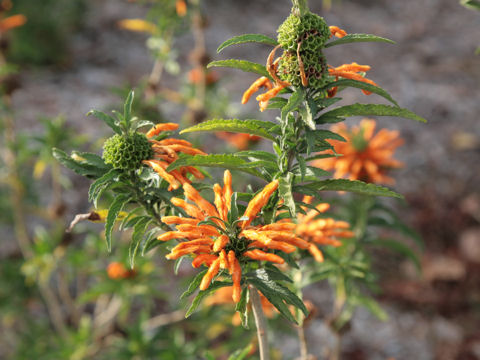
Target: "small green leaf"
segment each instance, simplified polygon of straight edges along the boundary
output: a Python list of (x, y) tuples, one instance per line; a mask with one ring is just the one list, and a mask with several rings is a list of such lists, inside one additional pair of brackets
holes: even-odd
[(253, 344), (251, 343), (244, 348), (245, 349), (240, 349), (236, 351), (231, 355), (229, 357), (227, 360), (243, 360), (247, 358), (252, 351), (253, 349)]
[(296, 207), (292, 192), (292, 184), (294, 176), (292, 172), (288, 172), (285, 176), (282, 176), (279, 180), (279, 184), (278, 189), (279, 193), (279, 197), (284, 200), (284, 203), (288, 208), (290, 212), (291, 216), (295, 216), (296, 212)]
[(239, 133), (243, 133), (260, 136), (273, 141), (275, 139), (268, 130), (276, 125), (270, 122), (258, 120), (221, 119), (213, 119), (193, 126), (189, 128), (182, 130), (180, 134), (192, 132), (215, 131), (225, 131)]
[(306, 100), (308, 101), (304, 101), (304, 106), (300, 108), (300, 113), (302, 120), (311, 130), (315, 130), (316, 126), (316, 125), (313, 118), (314, 117), (315, 109), (315, 104), (310, 101)]
[(84, 161), (79, 161), (74, 159), (63, 151), (57, 148), (53, 148), (52, 153), (53, 157), (66, 167), (78, 174), (84, 176), (91, 178), (98, 178), (102, 176), (112, 168), (110, 167), (105, 167), (101, 168), (97, 166), (92, 165)]
[(326, 90), (335, 87), (352, 87), (368, 91), (376, 94), (384, 98), (392, 103), (398, 107), (398, 103), (394, 100), (388, 92), (381, 88), (377, 86), (360, 81), (349, 79), (341, 79), (328, 84), (321, 90)]
[(383, 196), (390, 197), (403, 198), (403, 196), (385, 187), (380, 186), (373, 184), (363, 182), (358, 180), (336, 179), (330, 179), (313, 182), (306, 184), (298, 185), (294, 186), (294, 190), (302, 187), (317, 191), (345, 191), (367, 195), (374, 196)]
[(227, 60), (222, 60), (214, 61), (208, 64), (206, 68), (217, 67), (227, 67), (239, 69), (243, 71), (248, 72), (254, 73), (270, 78), (270, 76), (264, 65), (259, 64), (244, 60), (231, 59)]
[(262, 174), (253, 168), (258, 167), (259, 163), (248, 162), (241, 158), (231, 154), (213, 154), (211, 155), (193, 155), (195, 156), (188, 155), (182, 156), (168, 167), (166, 171), (171, 171), (184, 166), (195, 166), (216, 167), (242, 171), (258, 177), (263, 178)]
[(228, 214), (228, 219), (231, 224), (239, 218), (239, 212), (237, 204), (237, 200), (238, 194), (237, 192), (234, 192), (231, 197), (231, 203), (230, 210)]
[(110, 253), (111, 250), (111, 238), (114, 224), (117, 218), (119, 213), (123, 208), (130, 200), (130, 196), (125, 194), (121, 194), (116, 196), (109, 208), (106, 220), (105, 227), (105, 235), (107, 244), (107, 248)]
[(373, 35), (367, 34), (348, 34), (342, 38), (334, 40), (326, 44), (325, 47), (326, 48), (337, 45), (349, 43), (362, 42), (383, 42), (393, 44), (395, 44), (395, 42), (389, 39)]
[(348, 105), (337, 108), (324, 113), (317, 119), (317, 123), (321, 123), (324, 118), (331, 118), (355, 116), (369, 116), (373, 115), (378, 116), (390, 116), (401, 117), (414, 120), (421, 122), (427, 122), (425, 119), (406, 109), (387, 105), (371, 104), (360, 104), (356, 104)]
[(187, 289), (180, 297), (180, 299), (184, 299), (192, 294), (197, 290), (200, 285), (204, 275), (205, 275), (208, 270), (206, 269), (196, 275), (192, 280), (189, 285)]
[(153, 220), (149, 217), (143, 217), (141, 221), (140, 221), (135, 224), (131, 242), (129, 248), (129, 259), (130, 265), (132, 269), (134, 268), (135, 260), (142, 238), (148, 226)]
[(121, 128), (117, 125), (117, 121), (111, 116), (104, 113), (100, 111), (94, 110), (92, 110), (87, 113), (87, 116), (92, 115), (101, 120), (105, 122), (115, 133), (120, 134), (122, 133)]
[(119, 176), (118, 170), (112, 169), (104, 175), (96, 180), (91, 185), (88, 192), (88, 199), (94, 203), (94, 207), (97, 208), (97, 203), (98, 199), (102, 193), (108, 186), (112, 184), (114, 180)]
[(218, 289), (222, 287), (231, 286), (233, 285), (232, 282), (219, 281), (215, 281), (205, 290), (199, 292), (192, 302), (191, 306), (190, 306), (185, 315), (187, 319), (198, 307), (203, 299), (208, 295)]
[(357, 295), (353, 295), (349, 300), (349, 302), (353, 305), (359, 305), (363, 306), (367, 309), (380, 320), (384, 321), (388, 320), (388, 315), (374, 299), (370, 297)]
[(126, 122), (130, 123), (131, 118), (131, 114), (132, 106), (134, 98), (134, 92), (135, 91), (131, 90), (128, 95), (124, 104), (124, 112), (123, 117)]
[(239, 314), (241, 319), (242, 325), (245, 329), (248, 329), (248, 310), (247, 306), (249, 299), (249, 294), (248, 287), (245, 286), (242, 290), (240, 300), (236, 305), (235, 309)]
[(296, 88), (294, 93), (288, 98), (288, 101), (286, 105), (282, 108), (281, 112), (281, 116), (282, 120), (285, 120), (287, 115), (292, 111), (298, 110), (299, 107), (302, 103), (305, 97), (305, 91), (300, 87)]
[(224, 49), (229, 46), (239, 44), (255, 42), (256, 43), (260, 43), (275, 46), (279, 43), (274, 39), (269, 37), (261, 34), (245, 34), (243, 35), (239, 35), (227, 40), (218, 47), (217, 52), (218, 54)]
[(469, 8), (476, 10), (480, 10), (480, 1), (478, 0), (461, 0), (461, 4), (466, 7)]

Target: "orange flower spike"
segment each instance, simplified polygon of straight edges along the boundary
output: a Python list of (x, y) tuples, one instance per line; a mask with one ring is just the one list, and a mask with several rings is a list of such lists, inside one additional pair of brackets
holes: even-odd
[(223, 269), (229, 269), (229, 264), (226, 253), (224, 249), (223, 248), (220, 252), (219, 258), (220, 260), (220, 268)]
[(266, 245), (259, 241), (255, 241), (249, 244), (248, 247), (257, 247), (266, 248), (274, 250), (278, 250), (282, 251), (286, 253), (291, 253), (295, 251), (296, 247), (287, 243), (278, 241), (271, 240), (268, 244), (269, 245)]
[(214, 195), (215, 193), (214, 203), (220, 216), (221, 220), (226, 220), (227, 218), (227, 211), (226, 206), (224, 202), (223, 192), (221, 187), (218, 183), (213, 186)]
[(189, 247), (197, 245), (211, 245), (213, 244), (213, 240), (211, 238), (207, 237), (202, 237), (204, 238), (198, 238), (194, 240), (190, 240), (186, 242), (182, 242), (175, 246), (171, 251), (173, 253), (179, 250), (188, 248)]
[(233, 287), (233, 291), (232, 298), (235, 303), (239, 303), (241, 296), (241, 279), (242, 271), (238, 259), (237, 259), (233, 250), (230, 250), (228, 254), (229, 271), (232, 276)]
[(179, 231), (190, 232), (198, 232), (205, 236), (215, 236), (219, 235), (219, 234), (218, 230), (211, 226), (207, 225), (202, 225), (200, 226), (196, 225), (184, 224), (180, 224), (176, 226)]
[(0, 32), (4, 32), (9, 30), (23, 25), (27, 22), (27, 18), (23, 15), (22, 14), (19, 14), (11, 16), (0, 20)]
[(254, 260), (265, 261), (267, 261), (275, 263), (282, 264), (285, 262), (284, 259), (277, 255), (269, 253), (267, 253), (257, 249), (253, 249), (255, 250), (250, 250), (243, 253), (243, 255), (250, 258)]
[(232, 176), (229, 170), (224, 171), (224, 181), (223, 196), (225, 201), (225, 205), (228, 213), (229, 210), (230, 212), (231, 206), (231, 197), (233, 193), (232, 184)]
[(267, 77), (261, 77), (254, 82), (253, 82), (251, 86), (244, 92), (241, 103), (246, 104), (254, 93), (258, 91), (260, 88), (265, 87), (270, 90), (271, 88), (272, 90), (272, 85), (270, 81)]
[(196, 206), (188, 203), (185, 201), (181, 199), (177, 198), (171, 198), (170, 202), (175, 206), (180, 208), (184, 210), (188, 215), (192, 217), (200, 220), (204, 220), (205, 218), (202, 211)]
[(200, 179), (200, 180), (205, 178), (205, 177), (202, 172), (195, 168), (196, 167), (189, 166), (185, 166), (186, 170), (192, 174), (195, 178)]
[(169, 225), (172, 224), (180, 224), (197, 225), (200, 220), (196, 219), (186, 218), (175, 216), (165, 216), (161, 218), (162, 222)]
[(200, 194), (194, 187), (187, 183), (183, 184), (183, 185), (185, 196), (191, 201), (197, 204), (200, 209), (208, 216), (212, 216), (219, 217), (219, 215), (216, 210), (214, 206), (209, 202), (203, 198)]
[(183, 0), (176, 0), (176, 12), (179, 17), (183, 17), (186, 15), (187, 11), (187, 6), (185, 1)]
[(172, 150), (176, 152), (181, 152), (190, 155), (207, 155), (206, 153), (198, 149), (187, 146), (182, 145), (178, 144), (173, 144), (171, 145), (165, 146)]
[(161, 162), (157, 160), (144, 160), (141, 162), (149, 166), (171, 185), (173, 189), (177, 189), (180, 187), (180, 183), (175, 179), (175, 177), (170, 174), (164, 170), (164, 169), (160, 164)]
[(203, 264), (210, 266), (218, 257), (218, 256), (211, 254), (201, 254), (197, 256), (196, 256), (194, 260), (192, 261), (192, 265), (194, 268), (198, 268), (199, 267)]
[(323, 262), (324, 260), (323, 254), (314, 244), (310, 244), (308, 248), (308, 250), (317, 262)]
[(201, 283), (199, 287), (200, 290), (206, 290), (209, 286), (214, 277), (218, 274), (220, 267), (220, 258), (217, 258), (210, 266), (207, 272), (202, 279)]
[(258, 213), (267, 203), (272, 194), (276, 191), (279, 185), (279, 180), (275, 180), (270, 183), (266, 185), (264, 189), (259, 193), (248, 203), (247, 208), (243, 216), (248, 218), (248, 220), (242, 222), (241, 228), (243, 229), (251, 223), (253, 219)]
[(348, 35), (346, 31), (342, 29), (337, 26), (329, 26), (330, 31), (331, 33), (331, 37), (334, 36), (341, 38), (347, 35)]
[(201, 237), (203, 237), (202, 233), (195, 231), (184, 232), (180, 231), (169, 231), (162, 234), (157, 237), (157, 240), (162, 241), (167, 241), (175, 239), (184, 239), (182, 238), (189, 239), (193, 239)]
[(358, 63), (354, 62), (350, 64), (344, 64), (340, 66), (334, 68), (334, 70), (339, 71), (359, 72), (366, 72), (370, 70), (371, 70), (371, 66), (367, 65), (359, 65)]
[(146, 136), (150, 138), (151, 137), (157, 136), (160, 132), (165, 131), (170, 131), (177, 130), (179, 126), (178, 124), (174, 123), (161, 123), (156, 125), (146, 133)]
[(207, 252), (207, 254), (210, 250), (210, 246), (195, 245), (191, 245), (193, 246), (186, 247), (175, 252), (171, 252), (171, 253), (166, 255), (165, 257), (170, 260), (175, 260), (183, 256), (197, 252)]
[[(268, 105), (268, 101), (278, 95), (278, 93), (286, 87), (289, 85), (279, 85), (261, 95), (257, 96), (256, 100), (260, 102), (260, 106), (262, 111), (266, 108), (266, 105)], [(262, 109), (262, 104), (263, 106), (263, 110)]]
[(223, 234), (216, 238), (214, 245), (213, 246), (213, 251), (216, 252), (221, 251), (229, 242), (229, 237), (226, 235)]
[(240, 234), (240, 236), (243, 236), (250, 240), (259, 242), (266, 246), (273, 240), (265, 234), (256, 230), (243, 230)]
[(155, 142), (161, 145), (165, 146), (177, 144), (177, 145), (181, 145), (189, 147), (193, 147), (193, 145), (189, 142), (185, 140), (181, 139), (168, 138), (163, 140)]
[(277, 75), (276, 71), (276, 67), (277, 61), (273, 60), (278, 49), (281, 48), (281, 45), (277, 45), (270, 53), (267, 59), (266, 66), (266, 68), (272, 78), (277, 86), (284, 86), (281, 88), (283, 88), (290, 85), (290, 83), (281, 80)]
[(271, 230), (276, 231), (291, 231), (295, 229), (297, 225), (293, 223), (287, 222), (283, 223), (277, 223), (266, 225), (260, 228), (261, 231)]
[[(376, 83), (371, 80), (366, 78), (359, 74), (352, 72), (344, 71), (340, 71), (333, 69), (329, 69), (329, 74), (333, 76), (337, 76), (342, 77), (348, 79), (356, 80), (376, 86), (378, 86)], [(361, 91), (366, 95), (370, 95), (372, 93), (371, 92), (364, 90)]]

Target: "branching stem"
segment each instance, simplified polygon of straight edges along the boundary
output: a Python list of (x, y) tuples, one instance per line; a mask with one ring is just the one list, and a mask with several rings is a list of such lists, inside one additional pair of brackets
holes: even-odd
[(260, 296), (256, 288), (255, 289), (252, 285), (249, 289), (250, 293), (250, 297), (256, 325), (259, 346), (260, 358), (262, 360), (270, 360), (268, 341), (268, 337), (266, 320), (263, 311)]

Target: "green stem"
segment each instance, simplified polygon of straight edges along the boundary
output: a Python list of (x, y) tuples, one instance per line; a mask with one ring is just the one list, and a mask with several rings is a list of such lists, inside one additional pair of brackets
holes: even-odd
[(303, 16), (309, 12), (308, 4), (308, 0), (292, 0), (293, 5), (292, 12), (298, 16), (302, 17)]
[(257, 289), (252, 286), (249, 289), (251, 302), (255, 320), (257, 331), (258, 340), (260, 356), (260, 360), (268, 360), (270, 359), (268, 343), (268, 336), (266, 320), (264, 315), (262, 306), (260, 296)]

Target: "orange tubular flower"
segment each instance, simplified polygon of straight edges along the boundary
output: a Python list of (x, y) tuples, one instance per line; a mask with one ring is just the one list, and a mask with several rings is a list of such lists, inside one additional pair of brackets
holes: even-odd
[(226, 141), (239, 150), (244, 150), (248, 149), (250, 143), (259, 141), (261, 139), (259, 136), (243, 133), (216, 132), (217, 137)]
[[(209, 268), (200, 285), (200, 290), (206, 290), (218, 274), (224, 271), (231, 275), (233, 284), (232, 298), (234, 302), (239, 302), (241, 293), (241, 280), (242, 270), (240, 264), (254, 260), (259, 261), (268, 261), (281, 264), (285, 262), (283, 258), (268, 251), (277, 250), (287, 253), (293, 252), (298, 247), (306, 249), (310, 245), (291, 232), (291, 227), (281, 223), (270, 224), (265, 226), (251, 224), (262, 208), (266, 205), (273, 193), (277, 190), (279, 183), (276, 179), (270, 183), (249, 202), (242, 218), (238, 219), (230, 219), (232, 207), (231, 198), (233, 193), (231, 185), (231, 173), (227, 170), (224, 175), (224, 184), (223, 189), (219, 184), (215, 184), (213, 189), (215, 196), (213, 204), (204, 199), (197, 190), (187, 183), (183, 184), (185, 196), (192, 203), (188, 203), (182, 199), (172, 198), (171, 202), (185, 211), (189, 217), (166, 216), (161, 219), (167, 224), (176, 225), (176, 231), (167, 232), (158, 236), (158, 240), (165, 241), (173, 239), (185, 240), (172, 249), (166, 258), (175, 259), (187, 255), (193, 256), (192, 266), (196, 268), (204, 265)], [(207, 222), (199, 225), (203, 221)]]
[(281, 80), (277, 75), (277, 69), (278, 59), (274, 61), (275, 54), (280, 45), (277, 45), (271, 52), (268, 57), (266, 67), (271, 77), (275, 82), (275, 86), (273, 86), (270, 80), (266, 77), (262, 77), (256, 80), (244, 93), (242, 99), (242, 105), (248, 102), (251, 96), (261, 88), (263, 87), (267, 88), (267, 92), (256, 97), (256, 99), (259, 103), (260, 109), (262, 112), (267, 108), (269, 100), (277, 96), (280, 91), (286, 87), (290, 85), (290, 83)]
[[(375, 86), (379, 86), (371, 80), (366, 78), (358, 73), (365, 72), (370, 71), (371, 67), (367, 65), (360, 65), (354, 62), (355, 63), (341, 65), (335, 68), (331, 67), (328, 70), (330, 75), (338, 77), (355, 80), (367, 83)], [(372, 93), (363, 89), (362, 91), (365, 95), (369, 95)]]
[[(309, 243), (308, 250), (315, 259), (321, 263), (323, 260), (323, 255), (319, 249), (314, 244), (335, 246), (336, 247), (342, 245), (338, 238), (350, 238), (354, 236), (353, 232), (349, 230), (350, 226), (346, 221), (337, 221), (331, 218), (325, 218), (315, 219), (319, 214), (328, 210), (330, 205), (326, 203), (321, 203), (316, 206), (316, 210), (312, 209), (308, 211), (305, 207), (306, 214), (299, 214), (297, 218), (298, 220), (298, 224), (295, 230), (296, 234)], [(303, 200), (304, 203), (310, 204), (312, 199), (311, 197), (305, 196)]]
[(203, 179), (204, 175), (200, 171), (193, 167), (187, 166), (168, 172), (166, 170), (170, 164), (178, 158), (178, 153), (183, 153), (195, 155), (207, 155), (199, 149), (194, 148), (192, 144), (185, 140), (170, 138), (157, 141), (152, 138), (164, 131), (169, 131), (176, 130), (179, 125), (174, 123), (162, 123), (156, 125), (149, 130), (146, 135), (150, 140), (154, 154), (153, 159), (145, 160), (142, 162), (151, 168), (170, 184), (169, 189), (177, 189), (183, 184), (192, 182), (187, 178), (187, 174), (191, 174), (198, 179)]
[(107, 274), (110, 279), (116, 280), (129, 278), (134, 276), (136, 271), (132, 270), (128, 270), (125, 266), (125, 265), (119, 262), (113, 262), (108, 265), (107, 270)]
[(344, 137), (348, 141), (344, 142), (334, 140), (330, 141), (336, 152), (343, 156), (316, 160), (312, 163), (316, 166), (328, 170), (335, 170), (334, 177), (339, 178), (348, 176), (349, 179), (354, 180), (358, 179), (366, 182), (392, 184), (395, 180), (386, 175), (386, 171), (391, 168), (398, 168), (404, 165), (400, 162), (392, 158), (397, 147), (403, 144), (403, 139), (399, 137), (398, 131), (390, 131), (386, 129), (382, 129), (374, 135), (376, 124), (375, 120), (369, 119), (363, 119), (357, 127), (353, 127), (350, 131), (345, 124), (332, 125), (332, 130)]
[(187, 11), (187, 6), (185, 1), (183, 0), (176, 0), (176, 11), (178, 16), (183, 17), (186, 15)]
[(335, 36), (339, 38), (343, 38), (344, 36), (348, 35), (346, 31), (342, 29), (337, 26), (329, 26), (329, 27), (331, 34), (330, 38), (331, 37)]
[(26, 23), (27, 19), (24, 15), (20, 14), (16, 14), (18, 15), (13, 15), (0, 20), (0, 33), (2, 33), (14, 28), (24, 25)]

